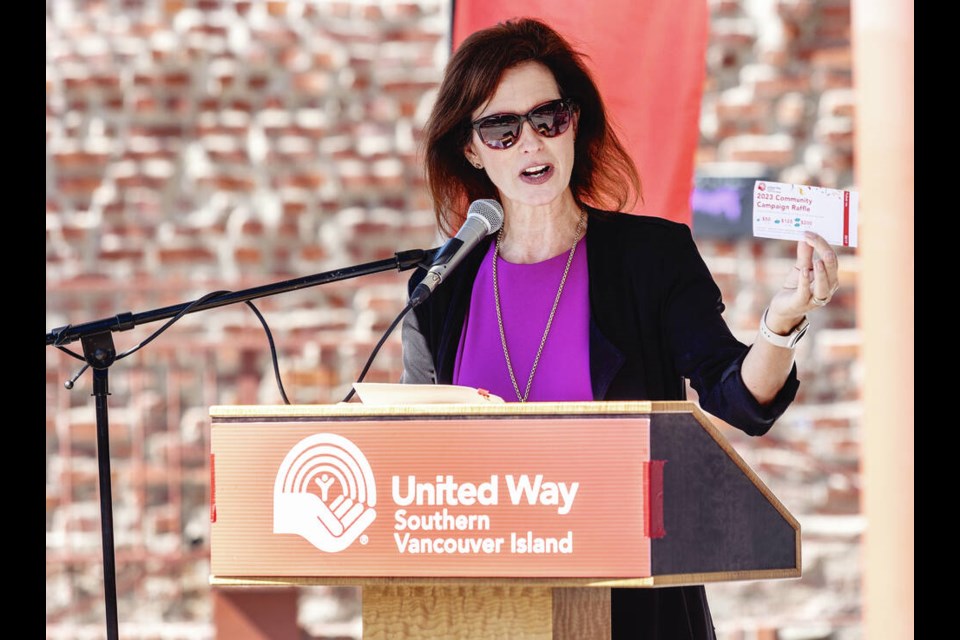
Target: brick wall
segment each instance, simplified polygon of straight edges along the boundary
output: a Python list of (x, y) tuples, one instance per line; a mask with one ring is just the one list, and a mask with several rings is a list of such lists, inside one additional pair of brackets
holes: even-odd
[[(187, 302), (215, 289), (240, 289), (387, 258), (399, 250), (436, 246), (432, 215), (417, 157), (417, 145), (448, 51), (449, 8), (444, 0), (357, 2), (257, 2), (202, 0), (63, 1), (47, 6), (46, 328)], [(121, 635), (126, 638), (208, 638), (213, 636), (209, 576), (208, 499), (209, 405), (281, 402), (262, 328), (250, 309), (237, 305), (186, 316), (150, 345), (110, 368), (110, 438)], [(725, 427), (731, 441), (803, 526), (804, 577), (799, 580), (711, 585), (708, 589), (721, 640), (849, 640), (860, 637), (859, 497), (860, 341), (854, 310), (858, 261), (851, 251), (841, 256), (843, 288), (832, 305), (814, 317), (811, 332), (798, 351), (801, 396), (769, 435), (753, 440)], [(783, 180), (840, 187), (853, 186), (853, 100), (850, 92), (849, 3), (832, 0), (710, 1), (712, 25), (697, 164), (762, 162)], [(79, 362), (49, 347), (46, 356), (47, 638), (101, 638), (104, 626), (95, 419), (89, 371), (68, 392), (62, 383), (77, 371)], [(340, 401), (404, 300), (406, 274), (393, 271), (257, 300), (274, 334), (287, 397), (296, 404)], [(757, 316), (791, 264), (787, 243), (699, 239), (701, 249), (724, 292), (728, 322), (744, 341), (753, 341)], [(356, 637), (359, 633), (358, 591), (317, 587), (301, 591), (300, 621), (306, 637)], [(392, 381), (401, 373), (399, 332), (392, 334), (366, 379)], [(119, 351), (129, 349), (160, 325), (155, 323), (113, 336)]]

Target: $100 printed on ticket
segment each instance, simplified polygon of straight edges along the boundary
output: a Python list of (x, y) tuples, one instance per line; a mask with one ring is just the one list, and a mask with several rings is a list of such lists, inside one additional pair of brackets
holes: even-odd
[(765, 181), (756, 181), (753, 195), (753, 235), (757, 237), (792, 240), (802, 240), (804, 231), (811, 231), (820, 235), (831, 245), (857, 247), (858, 192), (835, 189)]

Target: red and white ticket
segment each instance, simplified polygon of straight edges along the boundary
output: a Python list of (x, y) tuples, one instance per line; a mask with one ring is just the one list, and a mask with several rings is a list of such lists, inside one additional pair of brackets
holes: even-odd
[(804, 231), (811, 231), (820, 235), (833, 246), (857, 247), (858, 193), (853, 191), (766, 181), (756, 181), (753, 196), (753, 235), (757, 237), (792, 240), (802, 240)]

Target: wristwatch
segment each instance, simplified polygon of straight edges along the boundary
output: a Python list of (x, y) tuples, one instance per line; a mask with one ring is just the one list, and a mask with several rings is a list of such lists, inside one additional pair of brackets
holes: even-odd
[(762, 316), (759, 329), (762, 336), (769, 342), (775, 346), (791, 349), (795, 348), (800, 339), (804, 336), (808, 329), (809, 325), (809, 321), (806, 316), (786, 335), (781, 335), (774, 332), (767, 326), (766, 319), (769, 308), (766, 308)]

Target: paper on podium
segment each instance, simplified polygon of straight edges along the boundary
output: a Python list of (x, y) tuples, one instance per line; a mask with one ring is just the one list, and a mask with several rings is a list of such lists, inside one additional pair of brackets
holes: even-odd
[(361, 402), (367, 405), (441, 404), (477, 404), (504, 403), (503, 398), (485, 390), (466, 386), (456, 385), (383, 383), (354, 383), (353, 386)]

